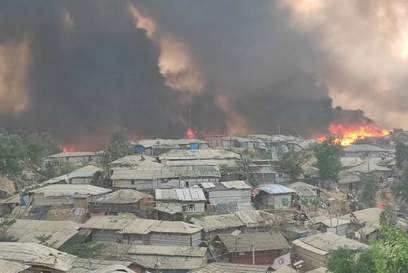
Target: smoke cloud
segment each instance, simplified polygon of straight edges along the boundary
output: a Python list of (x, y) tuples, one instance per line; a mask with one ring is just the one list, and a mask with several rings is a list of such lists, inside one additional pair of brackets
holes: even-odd
[[(378, 5), (355, 0), (335, 6), (334, 2), (316, 0), (288, 1), (258, 0), (255, 6), (252, 1), (234, 0), (180, 1), (122, 0), (40, 1), (0, 1), (0, 128), (18, 131), (49, 131), (62, 142), (87, 147), (105, 142), (111, 133), (118, 129), (125, 129), (134, 137), (182, 137), (188, 126), (191, 112), (191, 125), (202, 134), (247, 133), (288, 133), (313, 135), (325, 131), (331, 121), (340, 119), (367, 120), (362, 111), (350, 111), (332, 107), (332, 96), (336, 105), (364, 110), (387, 125), (404, 125), (396, 122), (396, 118), (406, 111), (403, 104), (405, 76), (403, 70), (408, 53), (408, 38), (404, 38), (405, 28), (403, 20), (405, 8), (401, 0), (391, 4), (378, 0)], [(386, 115), (378, 115), (373, 109), (389, 109), (393, 109)]]
[(335, 1), (311, 0), (292, 1), (284, 0), (280, 4), (289, 11), (294, 28), (304, 33), (309, 40), (321, 53), (321, 58), (315, 70), (317, 77), (327, 85), (334, 100), (335, 104), (363, 110), (371, 117), (385, 126), (406, 127), (408, 123), (405, 118), (408, 109), (404, 103), (408, 98), (408, 94), (405, 88), (408, 78), (407, 72), (408, 58), (408, 23), (406, 19), (408, 15), (408, 5), (406, 1), (400, 0), (387, 1), (377, 0), (350, 0), (339, 3)]

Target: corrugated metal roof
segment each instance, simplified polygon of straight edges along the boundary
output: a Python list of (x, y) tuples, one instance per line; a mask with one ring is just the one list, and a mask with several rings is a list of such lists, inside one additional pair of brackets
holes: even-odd
[(0, 260), (0, 272), (5, 273), (22, 273), (24, 270), (29, 268), (29, 266), (22, 263), (8, 261), (4, 260)]
[(188, 201), (206, 201), (206, 199), (202, 189), (200, 188), (184, 188), (182, 189), (156, 189), (155, 192), (155, 196), (156, 200), (169, 200)]
[(69, 178), (75, 178), (88, 177), (92, 177), (98, 172), (102, 172), (102, 169), (92, 165), (88, 165), (81, 168), (75, 170), (68, 174)]
[(222, 185), (229, 189), (251, 189), (251, 188), (246, 182), (241, 180), (236, 180), (238, 181), (229, 181), (221, 182)]
[(345, 153), (350, 152), (390, 152), (390, 150), (387, 150), (377, 146), (365, 144), (354, 144), (344, 148)]
[(89, 202), (95, 203), (108, 204), (130, 204), (135, 203), (144, 198), (149, 198), (149, 197), (153, 198), (151, 195), (131, 189), (120, 189), (110, 193), (106, 194), (97, 196), (94, 196), (90, 198)]
[(198, 268), (203, 267), (206, 263), (206, 259), (199, 257), (186, 257), (168, 256), (146, 255), (129, 255), (129, 257), (132, 261), (132, 262), (137, 264), (144, 268), (152, 270), (171, 270), (174, 272), (180, 270), (187, 271)]
[(214, 188), (216, 187), (214, 183), (206, 182), (199, 184), (203, 187), (201, 188), (207, 189)]
[[(267, 273), (271, 271), (269, 271), (270, 265), (247, 265), (243, 264), (225, 263), (221, 263), (215, 262), (217, 263), (211, 263), (202, 268), (191, 271), (194, 273), (248, 273)], [(293, 272), (296, 273), (296, 271)]]
[(346, 247), (352, 249), (356, 249), (367, 248), (368, 246), (357, 241), (331, 233), (321, 233), (312, 235), (305, 238), (299, 239), (292, 242), (293, 244), (298, 246), (320, 254), (321, 255), (325, 255), (329, 252), (337, 249), (341, 247)]
[(0, 242), (0, 260), (4, 260), (17, 262), (26, 264), (27, 265), (33, 265), (42, 266), (66, 272), (72, 268), (72, 261), (74, 260), (75, 256), (59, 251), (55, 249), (38, 244), (32, 243), (8, 242)]
[(192, 223), (202, 226), (206, 232), (210, 232), (215, 230), (219, 230), (231, 228), (245, 227), (257, 227), (271, 225), (276, 224), (281, 220), (277, 216), (267, 212), (258, 210), (244, 210), (231, 214), (215, 215), (200, 217), (195, 217), (191, 219)]
[(240, 159), (240, 155), (236, 153), (230, 151), (218, 149), (219, 150), (211, 149), (201, 149), (199, 150), (172, 150), (168, 152), (161, 155), (160, 158), (162, 160), (194, 160), (215, 159)]
[(120, 215), (113, 215), (95, 216), (91, 217), (88, 221), (81, 225), (81, 228), (86, 229), (91, 229), (112, 230), (122, 230), (126, 226), (131, 223), (136, 218), (134, 215), (128, 214), (124, 214)]
[(136, 273), (136, 272), (132, 270), (125, 266), (121, 265), (111, 265), (106, 267), (98, 269), (94, 271), (88, 272), (91, 273)]
[(92, 152), (63, 152), (61, 153), (60, 153), (48, 156), (48, 158), (56, 158), (73, 157), (80, 157), (91, 156), (100, 155), (100, 153)]
[(17, 219), (15, 223), (11, 225), (8, 230), (8, 234), (18, 239), (18, 242), (23, 242), (40, 243), (39, 236), (51, 236), (46, 242), (48, 246), (55, 248), (59, 248), (68, 240), (78, 233), (79, 224), (69, 221), (53, 221), (37, 220)]
[(226, 248), (229, 253), (242, 252), (249, 252), (253, 250), (257, 251), (280, 250), (289, 249), (289, 244), (282, 234), (278, 232), (257, 232), (253, 233), (245, 233), (237, 235), (225, 234), (221, 234), (217, 236)]
[(131, 246), (129, 250), (128, 249), (128, 254), (133, 254), (156, 255), (171, 256), (190, 257), (204, 257), (208, 249), (204, 247), (198, 247), (176, 246), (166, 246), (144, 245), (134, 245), (136, 246)]
[(77, 195), (95, 195), (107, 193), (113, 191), (110, 189), (108, 189), (87, 184), (55, 184), (46, 186), (30, 191), (32, 193), (43, 193), (45, 197), (58, 196), (69, 196), (71, 197)]
[(266, 192), (270, 194), (280, 194), (295, 193), (295, 191), (284, 186), (279, 184), (269, 184), (267, 185), (266, 185), (259, 187), (259, 190)]

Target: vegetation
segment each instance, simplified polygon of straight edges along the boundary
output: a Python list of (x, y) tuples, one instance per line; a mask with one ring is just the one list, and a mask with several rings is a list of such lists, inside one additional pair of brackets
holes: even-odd
[(241, 159), (238, 163), (239, 170), (240, 174), (240, 179), (246, 180), (247, 182), (253, 186), (257, 186), (257, 182), (255, 179), (251, 165), (252, 164), (252, 160), (250, 156), (245, 154), (241, 154)]
[(308, 160), (309, 156), (306, 151), (289, 151), (291, 152), (284, 153), (279, 159), (277, 166), (277, 170), (289, 176), (290, 179), (294, 180), (296, 179), (304, 173), (303, 166)]
[(103, 161), (104, 165), (107, 165), (108, 163), (125, 156), (128, 155), (133, 154), (133, 152), (129, 142), (124, 132), (117, 132), (112, 135), (112, 138), (110, 144), (105, 148), (104, 153)]
[(395, 196), (401, 199), (404, 203), (408, 203), (408, 161), (404, 161), (402, 165), (402, 174), (400, 180), (393, 184), (395, 185), (392, 186), (392, 190)]
[(60, 150), (56, 143), (52, 139), (48, 134), (34, 134), (22, 137), (14, 134), (2, 134), (0, 137), (0, 172), (2, 175), (13, 176), (19, 175), (22, 171), (25, 164), (35, 164), (40, 165), (42, 158), (50, 154), (59, 152)]
[(23, 138), (17, 135), (0, 135), (0, 170), (1, 174), (6, 175), (17, 175), (21, 173), (23, 166), (23, 162), (28, 159), (28, 155), (26, 147)]
[(381, 231), (381, 239), (373, 245), (368, 250), (352, 250), (344, 248), (341, 248), (330, 253), (328, 261), (328, 270), (333, 273), (399, 273), (408, 272), (408, 234), (400, 230), (387, 228), (383, 228)]
[(338, 173), (340, 172), (341, 168), (341, 163), (340, 159), (342, 154), (342, 147), (338, 144), (334, 143), (334, 140), (329, 139), (321, 143), (315, 145), (314, 150), (317, 161), (316, 166), (319, 170), (320, 178), (324, 181), (337, 181), (338, 177)]
[(402, 168), (403, 166), (404, 161), (407, 161), (408, 159), (408, 145), (405, 144), (401, 142), (397, 143), (397, 144), (395, 148), (396, 150), (396, 163), (399, 168)]
[(335, 273), (371, 273), (375, 272), (375, 267), (374, 263), (372, 259), (372, 254), (371, 250), (365, 250), (361, 251), (353, 250), (345, 248), (341, 248), (331, 252), (328, 261), (328, 268), (330, 272)]
[(373, 207), (376, 205), (376, 196), (378, 189), (378, 182), (377, 178), (373, 175), (362, 175), (361, 177), (362, 187), (359, 193), (359, 198), (361, 202), (366, 208)]
[(48, 155), (55, 154), (61, 152), (60, 148), (53, 138), (48, 134), (42, 133), (44, 134), (33, 134), (29, 135), (24, 139), (28, 157), (32, 163), (39, 165), (42, 163), (42, 159)]
[(82, 235), (76, 235), (75, 237), (71, 239), (62, 246), (61, 251), (77, 256), (83, 258), (94, 258), (98, 256), (102, 250), (103, 248), (103, 244), (98, 242), (86, 241), (86, 236)]

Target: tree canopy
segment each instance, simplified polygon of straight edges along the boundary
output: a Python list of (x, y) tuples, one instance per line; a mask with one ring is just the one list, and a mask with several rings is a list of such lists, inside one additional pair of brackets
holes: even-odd
[(401, 142), (398, 142), (395, 148), (396, 150), (396, 163), (399, 168), (402, 168), (403, 164), (403, 162), (408, 160), (408, 145), (405, 144)]
[(370, 248), (362, 250), (352, 250), (345, 248), (341, 248), (331, 252), (327, 263), (329, 272), (336, 273), (403, 273), (408, 272), (408, 236), (406, 232), (400, 230), (388, 228), (382, 228), (381, 233), (381, 239), (373, 244)]
[(315, 155), (317, 160), (316, 166), (319, 170), (319, 175), (322, 180), (330, 180), (337, 181), (338, 177), (338, 173), (340, 172), (341, 168), (341, 163), (340, 159), (342, 154), (342, 149), (341, 145), (335, 143), (330, 139), (320, 143), (316, 144), (314, 148)]
[(308, 160), (309, 156), (306, 151), (289, 151), (289, 152), (282, 154), (279, 159), (277, 166), (277, 170), (287, 175), (293, 180), (297, 178), (304, 173), (303, 166)]
[(373, 207), (376, 205), (376, 196), (378, 189), (378, 178), (373, 175), (361, 175), (361, 182), (362, 186), (360, 191), (359, 194), (359, 198), (361, 202), (366, 208)]
[(111, 142), (107, 146), (104, 151), (104, 154), (103, 163), (106, 164), (110, 162), (125, 156), (133, 153), (132, 149), (128, 140), (125, 133), (123, 132), (117, 132), (112, 135)]
[(392, 189), (393, 192), (396, 197), (400, 198), (403, 202), (408, 203), (408, 161), (404, 161), (402, 165), (402, 171), (401, 178), (393, 184)]

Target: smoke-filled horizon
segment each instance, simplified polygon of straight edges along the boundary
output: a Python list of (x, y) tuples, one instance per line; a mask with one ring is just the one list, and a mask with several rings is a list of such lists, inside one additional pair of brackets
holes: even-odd
[[(202, 134), (277, 133), (278, 129), (285, 133), (311, 135), (324, 132), (332, 121), (341, 120), (352, 123), (366, 122), (362, 109), (385, 126), (405, 126), (403, 122), (396, 121), (406, 110), (398, 99), (405, 99), (402, 89), (405, 77), (402, 70), (404, 53), (400, 56), (376, 55), (384, 45), (370, 42), (382, 34), (381, 24), (387, 19), (375, 20), (376, 12), (382, 12), (382, 19), (398, 14), (395, 9), (406, 10), (402, 1), (367, 6), (363, 0), (348, 0), (342, 10), (318, 0), (287, 1), (267, 0), (252, 1), (232, 0), (185, 1), (180, 0), (158, 1), (151, 0), (19, 1), (0, 1), (0, 128), (20, 132), (35, 132), (48, 131), (61, 142), (87, 147), (106, 142), (113, 131), (125, 129), (132, 137), (182, 137), (189, 125)], [(372, 18), (377, 30), (363, 34), (366, 18)], [(353, 111), (333, 107), (332, 97), (337, 105), (347, 108), (361, 109)], [(389, 29), (406, 27), (396, 23), (386, 25)], [(377, 70), (374, 65), (381, 66), (383, 60), (387, 66)], [(390, 112), (377, 114), (373, 109)], [(398, 44), (391, 51), (399, 50)], [(366, 40), (359, 44), (358, 38)], [(399, 66), (392, 67), (398, 61)]]

